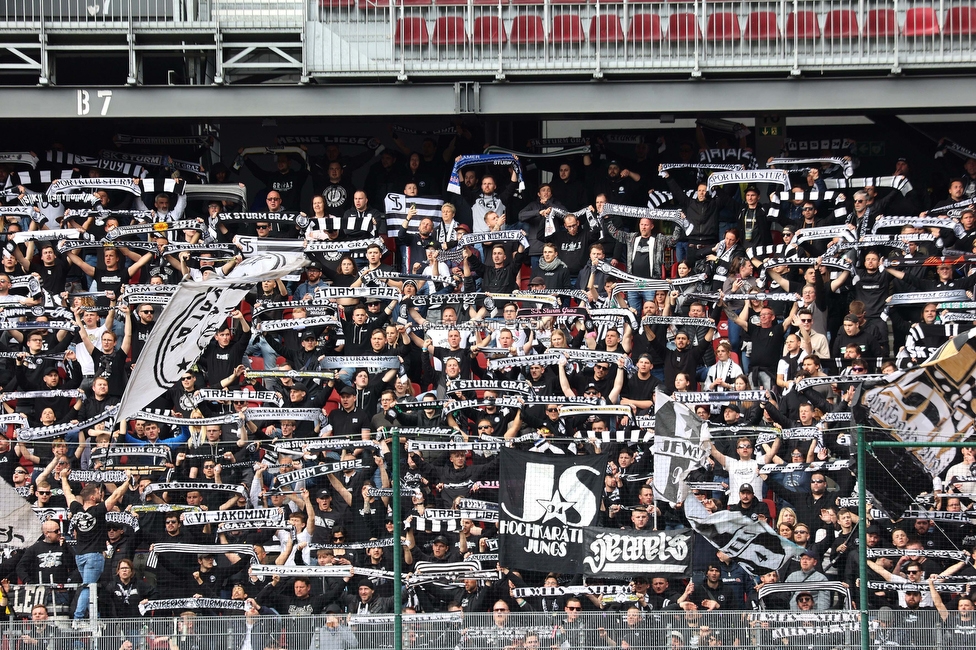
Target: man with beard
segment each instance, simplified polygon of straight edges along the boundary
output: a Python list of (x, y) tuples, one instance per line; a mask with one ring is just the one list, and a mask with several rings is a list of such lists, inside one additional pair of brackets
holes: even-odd
[(622, 169), (621, 162), (612, 159), (608, 164), (604, 177), (596, 180), (593, 186), (593, 194), (605, 194), (609, 203), (632, 205), (636, 204), (641, 176), (637, 173), (627, 169)]
[(255, 597), (255, 601), (263, 607), (271, 607), (286, 617), (285, 631), (287, 648), (308, 648), (314, 633), (314, 627), (307, 624), (305, 617), (315, 616), (322, 613), (328, 603), (325, 595), (311, 596), (311, 581), (305, 577), (295, 577), (289, 588), (279, 589), (282, 577), (276, 574), (267, 586)]

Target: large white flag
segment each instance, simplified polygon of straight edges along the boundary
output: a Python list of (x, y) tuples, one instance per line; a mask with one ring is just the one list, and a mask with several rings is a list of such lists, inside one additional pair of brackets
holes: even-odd
[(204, 281), (183, 281), (157, 320), (134, 368), (119, 407), (118, 419), (128, 419), (179, 381), (183, 372), (196, 362), (220, 326), (257, 282), (277, 279), (302, 268), (307, 262), (301, 253), (260, 253), (250, 257), (240, 264), (225, 278), (216, 278)]
[(41, 522), (33, 511), (30, 503), (25, 499), (10, 485), (0, 478), (0, 516), (2, 520), (0, 527), (0, 543), (20, 548), (29, 546), (36, 542), (42, 533)]

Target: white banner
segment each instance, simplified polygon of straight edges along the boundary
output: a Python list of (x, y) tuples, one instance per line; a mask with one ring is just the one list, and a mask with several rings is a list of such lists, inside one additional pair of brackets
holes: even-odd
[(220, 326), (257, 282), (274, 280), (300, 269), (307, 263), (303, 255), (284, 253), (265, 253), (252, 256), (237, 266), (228, 277), (199, 282), (183, 281), (158, 319), (135, 366), (121, 401), (118, 415), (119, 419), (127, 419), (178, 382), (183, 372), (195, 363)]
[(18, 494), (14, 488), (4, 481), (0, 480), (0, 513), (2, 517), (3, 524), (0, 528), (0, 544), (8, 545), (19, 548), (24, 548), (33, 544), (42, 534), (41, 522), (35, 514), (30, 503)]

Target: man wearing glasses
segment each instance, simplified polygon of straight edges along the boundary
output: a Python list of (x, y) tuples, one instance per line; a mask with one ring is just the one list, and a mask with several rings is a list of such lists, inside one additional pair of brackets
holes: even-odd
[(135, 363), (145, 344), (148, 339), (154, 325), (155, 307), (150, 304), (140, 304), (135, 308), (136, 318), (131, 318), (132, 310), (126, 311), (126, 317), (130, 324), (132, 334), (131, 343), (131, 357), (132, 363)]
[(574, 596), (567, 599), (564, 609), (566, 616), (555, 629), (552, 645), (573, 648), (589, 648), (597, 646), (594, 630), (586, 624), (586, 619), (581, 616), (582, 608), (582, 603), (580, 599)]
[(553, 234), (542, 239), (546, 242), (553, 243), (556, 247), (558, 258), (564, 262), (569, 270), (571, 278), (571, 284), (575, 289), (579, 274), (589, 260), (588, 253), (590, 245), (598, 241), (600, 233), (582, 226), (579, 218), (571, 214), (565, 216), (563, 220), (563, 228), (558, 230)]
[[(827, 577), (821, 572), (817, 570), (818, 558), (816, 551), (808, 549), (799, 557), (800, 568), (789, 575), (784, 582), (789, 583), (796, 583), (826, 581)], [(805, 595), (811, 597), (813, 606), (806, 608), (822, 611), (829, 609), (830, 603), (830, 592), (818, 590), (814, 597), (810, 592), (800, 592), (797, 596), (797, 603), (790, 608), (794, 610), (799, 609), (799, 599)]]
[[(752, 486), (754, 494), (762, 494), (763, 486), (763, 481), (758, 473), (759, 461), (755, 460), (753, 443), (748, 437), (739, 437), (736, 443), (736, 458), (723, 454), (712, 441), (711, 452), (712, 458), (723, 468), (728, 472), (730, 489), (729, 500), (729, 507), (739, 502), (740, 488), (747, 483)], [(762, 460), (763, 464), (770, 463), (780, 447), (780, 441), (778, 437), (768, 448)]]
[(278, 154), (276, 158), (276, 168), (273, 172), (265, 170), (260, 167), (244, 153), (240, 151), (244, 164), (253, 175), (269, 189), (268, 196), (275, 195), (280, 202), (284, 199), (284, 205), (288, 211), (297, 211), (300, 207), (301, 191), (309, 176), (309, 172), (306, 166), (302, 165), (296, 170), (292, 168), (289, 154), (285, 153)]
[[(64, 584), (69, 582), (69, 576), (75, 568), (74, 554), (61, 537), (61, 528), (56, 520), (48, 520), (42, 524), (42, 538), (27, 549), (17, 565), (17, 573), (24, 584)], [(69, 605), (72, 595), (70, 591), (59, 590), (54, 593), (58, 605)]]

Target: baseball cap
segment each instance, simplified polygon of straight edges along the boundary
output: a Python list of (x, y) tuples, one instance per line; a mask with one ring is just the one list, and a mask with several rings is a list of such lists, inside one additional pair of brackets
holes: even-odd
[(539, 276), (535, 276), (530, 280), (529, 284), (530, 286), (535, 285), (545, 285), (545, 280), (543, 277)]
[(749, 483), (745, 483), (739, 487), (739, 493), (743, 492), (754, 493), (754, 489), (752, 485)]
[(316, 494), (316, 498), (332, 498), (332, 496), (331, 492), (327, 489), (320, 489)]
[(312, 331), (306, 331), (302, 334), (301, 339), (304, 340), (316, 340), (317, 338), (316, 334)]
[(346, 385), (339, 390), (339, 394), (344, 396), (347, 395), (355, 395), (358, 393), (354, 387)]
[(308, 388), (304, 382), (297, 381), (289, 388), (294, 391), (308, 392)]
[(449, 541), (447, 537), (443, 535), (439, 535), (432, 540), (432, 544), (439, 544), (450, 545)]
[(801, 557), (806, 556), (812, 558), (816, 560), (819, 559), (817, 554), (815, 550), (811, 549), (805, 549), (803, 553), (801, 553)]
[(859, 323), (859, 319), (856, 315), (848, 313), (844, 318), (843, 321), (844, 322)]
[(333, 603), (326, 607), (328, 608), (324, 611), (328, 614), (339, 613), (343, 612), (341, 608), (337, 603)]

